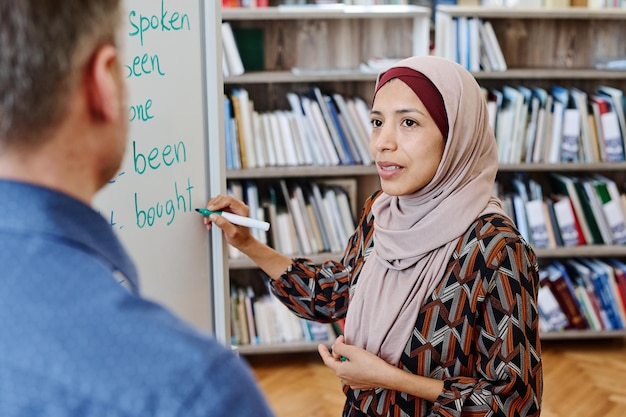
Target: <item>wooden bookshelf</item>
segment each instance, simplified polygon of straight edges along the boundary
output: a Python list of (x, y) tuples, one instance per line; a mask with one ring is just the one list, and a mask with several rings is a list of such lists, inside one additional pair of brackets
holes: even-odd
[[(263, 70), (248, 71), (241, 75), (224, 77), (225, 91), (241, 86), (248, 91), (256, 109), (260, 112), (290, 109), (286, 92), (307, 92), (313, 84), (326, 92), (335, 92), (348, 96), (357, 96), (370, 103), (378, 71), (363, 65), (372, 57), (397, 58), (428, 54), (430, 45), (431, 9), (419, 6), (354, 6), (334, 5), (330, 6), (284, 6), (253, 9), (222, 9), (222, 21), (228, 21), (234, 30), (255, 28), (263, 34)], [(375, 166), (351, 165), (311, 166), (267, 167), (226, 171), (227, 181), (254, 181), (261, 184), (282, 179), (305, 180), (328, 180), (357, 179), (356, 205), (359, 209), (367, 197), (380, 186)], [(272, 345), (250, 345), (238, 346), (239, 353), (247, 355), (292, 352), (315, 351), (319, 342), (292, 342)], [(242, 285), (257, 285), (261, 280), (254, 264), (245, 257), (229, 260), (230, 283)], [(342, 253), (303, 254), (317, 264), (329, 259), (340, 259)]]
[[(448, 51), (447, 44), (451, 22), (458, 18), (478, 18), (492, 25), (506, 61), (507, 71), (474, 71), (473, 73), (480, 84), (488, 89), (500, 89), (506, 85), (513, 86), (522, 85), (528, 87), (536, 86), (548, 89), (553, 85), (559, 85), (567, 88), (576, 87), (588, 93), (593, 92), (598, 85), (610, 85), (626, 91), (626, 70), (606, 70), (599, 65), (608, 60), (620, 60), (626, 58), (626, 9), (592, 9), (576, 7), (558, 9), (544, 8), (509, 8), (458, 6), (439, 6), (436, 12), (437, 20), (435, 30), (435, 50)], [(546, 185), (551, 172), (580, 176), (600, 173), (615, 180), (623, 193), (626, 179), (626, 163), (593, 162), (589, 163), (505, 163), (500, 165), (498, 179), (509, 178), (517, 173), (523, 173), (542, 185)], [(581, 245), (570, 247), (560, 247), (549, 249), (534, 249), (541, 263), (551, 260), (566, 260), (570, 258), (613, 258), (626, 259), (626, 245)], [(626, 330), (606, 331), (584, 330), (569, 330), (542, 334), (542, 339), (594, 339), (620, 337), (626, 337)]]

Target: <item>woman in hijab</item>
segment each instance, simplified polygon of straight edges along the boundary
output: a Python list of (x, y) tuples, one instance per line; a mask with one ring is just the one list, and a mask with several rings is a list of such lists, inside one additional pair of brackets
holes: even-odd
[[(235, 226), (217, 214), (206, 219), (208, 228), (213, 223), (222, 229), (228, 242), (244, 252), (271, 277), (271, 291), (298, 316), (317, 321), (334, 321), (345, 317), (345, 335), (336, 340), (331, 351), (321, 344), (318, 349), (324, 362), (342, 381), (346, 399), (343, 416), (539, 416), (541, 407), (542, 369), (537, 310), (538, 268), (535, 256), (492, 193), (498, 167), (496, 141), (489, 125), (485, 100), (473, 76), (458, 64), (439, 57), (427, 56), (404, 59), (378, 76), (371, 113), (372, 130), (370, 148), (378, 168), (382, 188), (366, 201), (361, 218), (340, 262), (328, 261), (318, 266), (303, 258), (290, 259), (254, 239), (246, 228)], [(211, 199), (206, 208), (248, 215), (248, 208), (241, 202), (225, 195)]]

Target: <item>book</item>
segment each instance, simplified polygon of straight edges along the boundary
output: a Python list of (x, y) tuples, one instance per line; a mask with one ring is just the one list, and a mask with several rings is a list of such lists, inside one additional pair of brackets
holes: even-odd
[(587, 316), (587, 320), (592, 330), (610, 330), (611, 326), (606, 313), (603, 309), (600, 303), (599, 297), (592, 279), (593, 272), (586, 266), (577, 259), (567, 259), (564, 263), (572, 279), (577, 287), (577, 291), (583, 310)]
[(552, 196), (554, 211), (563, 246), (576, 246), (584, 243), (584, 238), (580, 232), (580, 227), (578, 222), (570, 198), (566, 195), (560, 194)]
[(551, 111), (553, 119), (552, 124), (552, 130), (550, 136), (550, 147), (548, 150), (548, 157), (546, 162), (553, 163), (558, 163), (561, 159), (561, 152), (563, 133), (563, 125), (566, 108), (567, 110), (569, 99), (569, 91), (563, 87), (555, 85), (551, 88), (550, 93), (553, 98), (552, 111)]
[(346, 148), (338, 132), (334, 121), (332, 117), (326, 100), (319, 87), (313, 85), (312, 90), (313, 97), (319, 107), (322, 117), (322, 126), (325, 126), (325, 130), (329, 133), (332, 143), (342, 165), (350, 165), (354, 164), (354, 161), (349, 153), (349, 149)]
[(580, 160), (586, 162), (599, 162), (600, 158), (599, 151), (597, 147), (597, 140), (594, 140), (595, 123), (592, 123), (593, 117), (590, 118), (589, 103), (587, 93), (578, 88), (572, 87), (570, 90), (570, 95), (573, 101), (574, 105), (578, 110), (580, 114), (580, 142), (582, 150), (581, 154), (582, 156)]
[(574, 286), (568, 274), (567, 270), (563, 264), (554, 260), (546, 269), (548, 272), (548, 284), (567, 318), (569, 323), (568, 328), (583, 329), (588, 328), (588, 324), (586, 318), (581, 312), (582, 307), (576, 295)]
[(303, 109), (300, 96), (294, 92), (287, 92), (286, 97), (290, 105), (292, 113), (294, 114), (300, 137), (304, 144), (308, 145), (308, 152), (306, 152), (309, 156), (311, 164), (323, 166), (327, 164), (322, 152), (320, 140), (317, 138)]
[(563, 113), (563, 123), (561, 140), (560, 157), (560, 162), (579, 162), (580, 143), (581, 117), (579, 109), (575, 107), (567, 107)]
[(553, 247), (552, 241), (551, 241), (547, 224), (550, 220), (545, 217), (547, 212), (544, 208), (545, 202), (541, 199), (535, 199), (525, 203), (525, 208), (527, 215), (528, 224), (530, 235), (530, 242), (532, 242), (533, 246), (539, 248), (546, 248)]
[(317, 137), (322, 145), (321, 147), (328, 165), (338, 165), (342, 162), (338, 152), (327, 128), (326, 127), (322, 113), (321, 107), (317, 101), (307, 96), (301, 96), (301, 101), (304, 109), (313, 131), (315, 132)]
[(253, 168), (257, 166), (253, 133), (251, 109), (253, 106), (250, 100), (249, 95), (247, 90), (242, 88), (234, 88), (231, 94), (231, 100), (233, 107), (233, 114), (237, 121), (239, 149), (241, 157), (242, 168)]
[(508, 69), (506, 61), (502, 50), (499, 43), (492, 25), (490, 21), (483, 21), (482, 24), (484, 30), (486, 42), (493, 51), (497, 64), (497, 65), (493, 67), (495, 71), (505, 71)]
[(569, 324), (567, 318), (550, 288), (544, 285), (540, 285), (537, 296), (538, 309), (540, 314), (547, 326), (547, 331), (560, 331), (566, 328)]
[(620, 130), (622, 153), (626, 148), (624, 141), (626, 137), (626, 117), (625, 115), (626, 107), (624, 103), (625, 99), (624, 93), (621, 89), (606, 85), (599, 85), (596, 89), (597, 94), (606, 97), (611, 103), (617, 117), (619, 128)]
[(625, 160), (624, 152), (623, 139), (617, 113), (611, 101), (607, 97), (593, 94), (589, 98), (597, 112), (601, 128), (599, 134), (600, 151), (603, 157), (603, 162), (620, 162)]
[(238, 75), (242, 75), (245, 71), (236, 42), (231, 24), (227, 21), (223, 21), (221, 25), (221, 30), (224, 54), (226, 59), (228, 71), (229, 75), (237, 76)]
[(607, 322), (607, 329), (622, 329), (623, 325), (618, 311), (616, 302), (609, 278), (605, 270), (601, 268), (595, 260), (585, 258), (581, 258), (580, 262), (584, 264), (591, 272), (591, 280), (594, 286), (595, 292), (600, 302), (600, 305)]
[(595, 190), (599, 200), (612, 236), (612, 242), (616, 244), (626, 244), (626, 215), (622, 207), (620, 194), (616, 184), (613, 180), (600, 174), (592, 174), (593, 181), (592, 184)]

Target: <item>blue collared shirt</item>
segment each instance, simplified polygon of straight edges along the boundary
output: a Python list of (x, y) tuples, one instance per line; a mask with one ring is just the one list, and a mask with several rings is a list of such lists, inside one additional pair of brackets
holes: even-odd
[[(117, 417), (216, 416), (243, 417), (272, 415), (247, 365), (227, 348), (211, 337), (196, 331), (162, 307), (136, 295), (137, 275), (133, 263), (104, 218), (90, 207), (68, 196), (51, 190), (13, 181), (0, 180), (0, 417)], [(130, 292), (117, 282), (122, 279), (129, 281)]]

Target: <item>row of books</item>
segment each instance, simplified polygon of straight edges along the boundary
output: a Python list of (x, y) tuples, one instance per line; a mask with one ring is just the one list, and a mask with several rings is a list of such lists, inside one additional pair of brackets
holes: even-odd
[(626, 329), (626, 264), (614, 258), (604, 259), (595, 259), (577, 258), (563, 261), (553, 261), (545, 267), (540, 269), (540, 287), (538, 291), (538, 304), (540, 319), (540, 330), (544, 332), (559, 331), (571, 329), (612, 330)]
[[(286, 255), (308, 255), (327, 252), (341, 253), (355, 229), (355, 221), (356, 179), (320, 179), (313, 181), (302, 182), (282, 180), (272, 181), (261, 184), (251, 181), (228, 181), (226, 192), (246, 202), (250, 210), (250, 216), (270, 222), (270, 231), (265, 231), (253, 228), (252, 232), (257, 239)], [(230, 247), (230, 258), (236, 258), (244, 256), (234, 248)]]
[(544, 192), (543, 187), (531, 179), (524, 179), (517, 177), (510, 180), (514, 192), (499, 193), (506, 211), (515, 222), (520, 232), (528, 242), (537, 248), (569, 247), (583, 245), (626, 245), (626, 195), (620, 192), (615, 181), (600, 174), (579, 177), (550, 172), (549, 177), (551, 189)]
[(453, 60), (471, 72), (486, 71), (506, 71), (508, 67), (505, 58), (490, 21), (486, 21), (477, 17), (458, 16), (449, 20), (439, 19), (437, 30), (440, 34), (440, 40), (437, 44), (437, 55)]
[[(626, 329), (626, 264), (616, 259), (576, 258), (563, 261), (554, 260), (539, 269), (540, 285), (538, 292), (539, 323), (541, 332), (557, 332), (565, 330), (582, 330), (587, 329), (599, 331)], [(339, 335), (343, 334), (343, 320), (332, 323), (321, 323), (299, 318), (270, 293), (256, 294), (251, 286), (241, 287), (232, 286), (231, 291), (231, 342), (235, 345), (253, 345), (308, 341), (331, 341)]]
[(361, 97), (346, 97), (337, 93), (324, 93), (318, 86), (313, 86), (308, 93), (287, 92), (286, 97), (291, 108), (287, 110), (260, 112), (256, 110), (247, 90), (241, 87), (232, 89), (224, 98), (224, 114), (226, 153), (226, 165), (228, 169), (253, 168), (257, 167), (314, 165), (319, 166), (371, 164), (373, 160), (369, 150), (369, 137), (371, 129), (369, 118), (369, 107)]
[(298, 317), (292, 312), (275, 297), (268, 293), (257, 295), (250, 286), (242, 287), (232, 286), (231, 291), (231, 344), (236, 345), (254, 345), (312, 341), (323, 342), (332, 342), (335, 338), (343, 333), (343, 320), (332, 323), (323, 323), (311, 321)]
[(607, 85), (600, 85), (592, 92), (588, 93), (577, 88), (568, 88), (556, 85), (548, 89), (538, 87), (514, 86), (505, 85), (500, 89), (483, 89), (488, 105), (490, 120), (498, 145), (500, 163), (519, 163), (602, 162), (619, 162), (625, 160), (626, 121), (625, 116), (625, 97), (623, 90)]

